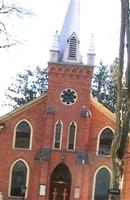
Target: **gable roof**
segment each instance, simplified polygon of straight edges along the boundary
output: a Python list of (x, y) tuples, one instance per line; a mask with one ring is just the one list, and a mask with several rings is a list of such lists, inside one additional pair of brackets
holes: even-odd
[(4, 122), (3, 121), (8, 119), (16, 115), (17, 114), (22, 112), (35, 105), (42, 101), (43, 101), (43, 98), (44, 100), (46, 96), (47, 98), (47, 92), (44, 93), (44, 94), (39, 97), (38, 97), (35, 99), (19, 107), (4, 115), (0, 117), (0, 122)]
[(100, 111), (102, 113), (111, 120), (116, 123), (116, 115), (109, 110), (103, 105), (99, 102), (93, 97), (91, 97), (91, 99), (90, 104)]
[[(16, 109), (15, 109), (12, 111), (0, 117), (0, 123), (4, 122), (3, 121), (8, 119), (16, 115), (17, 114), (22, 112), (35, 105), (44, 100), (47, 96), (47, 92), (45, 93), (39, 97), (38, 97), (35, 99), (27, 103)], [(100, 111), (101, 112), (110, 119), (115, 122), (116, 122), (116, 118), (115, 114), (110, 111), (104, 106), (95, 99), (96, 98), (91, 97), (90, 102), (90, 104)]]

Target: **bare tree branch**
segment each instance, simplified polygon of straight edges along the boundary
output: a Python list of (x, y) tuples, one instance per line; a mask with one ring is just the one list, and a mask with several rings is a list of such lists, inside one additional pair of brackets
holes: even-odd
[[(1, 16), (2, 14), (6, 16), (14, 14), (18, 16), (19, 17), (26, 15), (33, 16), (31, 15), (35, 15), (32, 12), (32, 11), (25, 9), (13, 3), (12, 3), (5, 5), (5, 2), (2, 0), (2, 4), (0, 8), (0, 12)], [(6, 44), (0, 44), (0, 48), (5, 48), (13, 46), (17, 44), (23, 44), (23, 43), (11, 37), (13, 36), (9, 35), (5, 24), (3, 23), (5, 22), (0, 21), (0, 25), (2, 26), (0, 29), (0, 33), (6, 34), (5, 35), (6, 38), (4, 43)]]

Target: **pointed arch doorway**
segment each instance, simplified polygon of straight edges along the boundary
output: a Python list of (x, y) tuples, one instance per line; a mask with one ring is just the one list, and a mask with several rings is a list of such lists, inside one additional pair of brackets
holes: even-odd
[(70, 200), (71, 183), (71, 174), (67, 166), (63, 163), (62, 163), (58, 165), (53, 171), (51, 175), (50, 182), (50, 189), (49, 200)]

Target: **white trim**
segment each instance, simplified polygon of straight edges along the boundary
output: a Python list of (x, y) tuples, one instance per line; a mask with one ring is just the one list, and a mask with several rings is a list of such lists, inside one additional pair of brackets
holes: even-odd
[(113, 135), (114, 135), (115, 132), (113, 128), (109, 126), (107, 126), (103, 128), (99, 131), (97, 139), (96, 151), (96, 155), (99, 156), (111, 157), (109, 156), (111, 155), (98, 154), (99, 146), (100, 141), (100, 137), (103, 131), (108, 128), (109, 129), (112, 131)]
[(92, 200), (94, 200), (95, 191), (96, 183), (96, 178), (97, 174), (102, 168), (106, 168), (109, 172), (110, 176), (110, 184), (111, 186), (112, 173), (111, 169), (107, 166), (105, 165), (103, 165), (99, 167), (95, 172), (93, 178), (92, 191)]
[[(68, 129), (68, 133), (67, 144), (67, 150), (70, 151), (75, 151), (76, 143), (77, 129), (77, 125), (75, 121), (72, 121), (69, 125)], [(75, 126), (75, 131), (74, 142), (74, 146), (73, 150), (69, 149), (68, 150), (69, 143), (69, 139), (70, 127), (73, 122)]]
[[(13, 136), (13, 143), (12, 147), (13, 149), (22, 150), (31, 150), (32, 148), (32, 144), (33, 132), (33, 128), (31, 124), (28, 120), (24, 119), (23, 119), (19, 121), (18, 121), (16, 125), (15, 126)], [(28, 122), (28, 126), (29, 125), (31, 130), (30, 135), (30, 141), (29, 148), (15, 148), (16, 132), (17, 126), (22, 122), (24, 122), (24, 120), (27, 124)]]
[(29, 176), (30, 172), (28, 164), (25, 160), (21, 159), (18, 159), (14, 161), (10, 168), (9, 180), (8, 193), (8, 197), (12, 197), (10, 194), (11, 190), (11, 186), (12, 176), (12, 171), (15, 164), (20, 161), (24, 163), (26, 165), (27, 169), (26, 183), (26, 185), (27, 189), (25, 194), (25, 198), (27, 198), (28, 190), (29, 180)]
[[(60, 149), (61, 149), (62, 140), (63, 130), (63, 122), (61, 120), (57, 120), (55, 124), (54, 134), (53, 138), (53, 149), (59, 150)], [(61, 125), (61, 129), (60, 140), (60, 147), (59, 148), (55, 148), (54, 145), (55, 147), (55, 142), (56, 130), (56, 126), (59, 121), (60, 121)]]

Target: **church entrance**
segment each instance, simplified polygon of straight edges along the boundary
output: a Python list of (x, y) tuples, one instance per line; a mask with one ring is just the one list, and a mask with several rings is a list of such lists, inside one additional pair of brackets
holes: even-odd
[(49, 200), (70, 200), (71, 181), (71, 175), (69, 170), (67, 166), (63, 163), (60, 164), (56, 167), (52, 173), (50, 181), (50, 191)]

